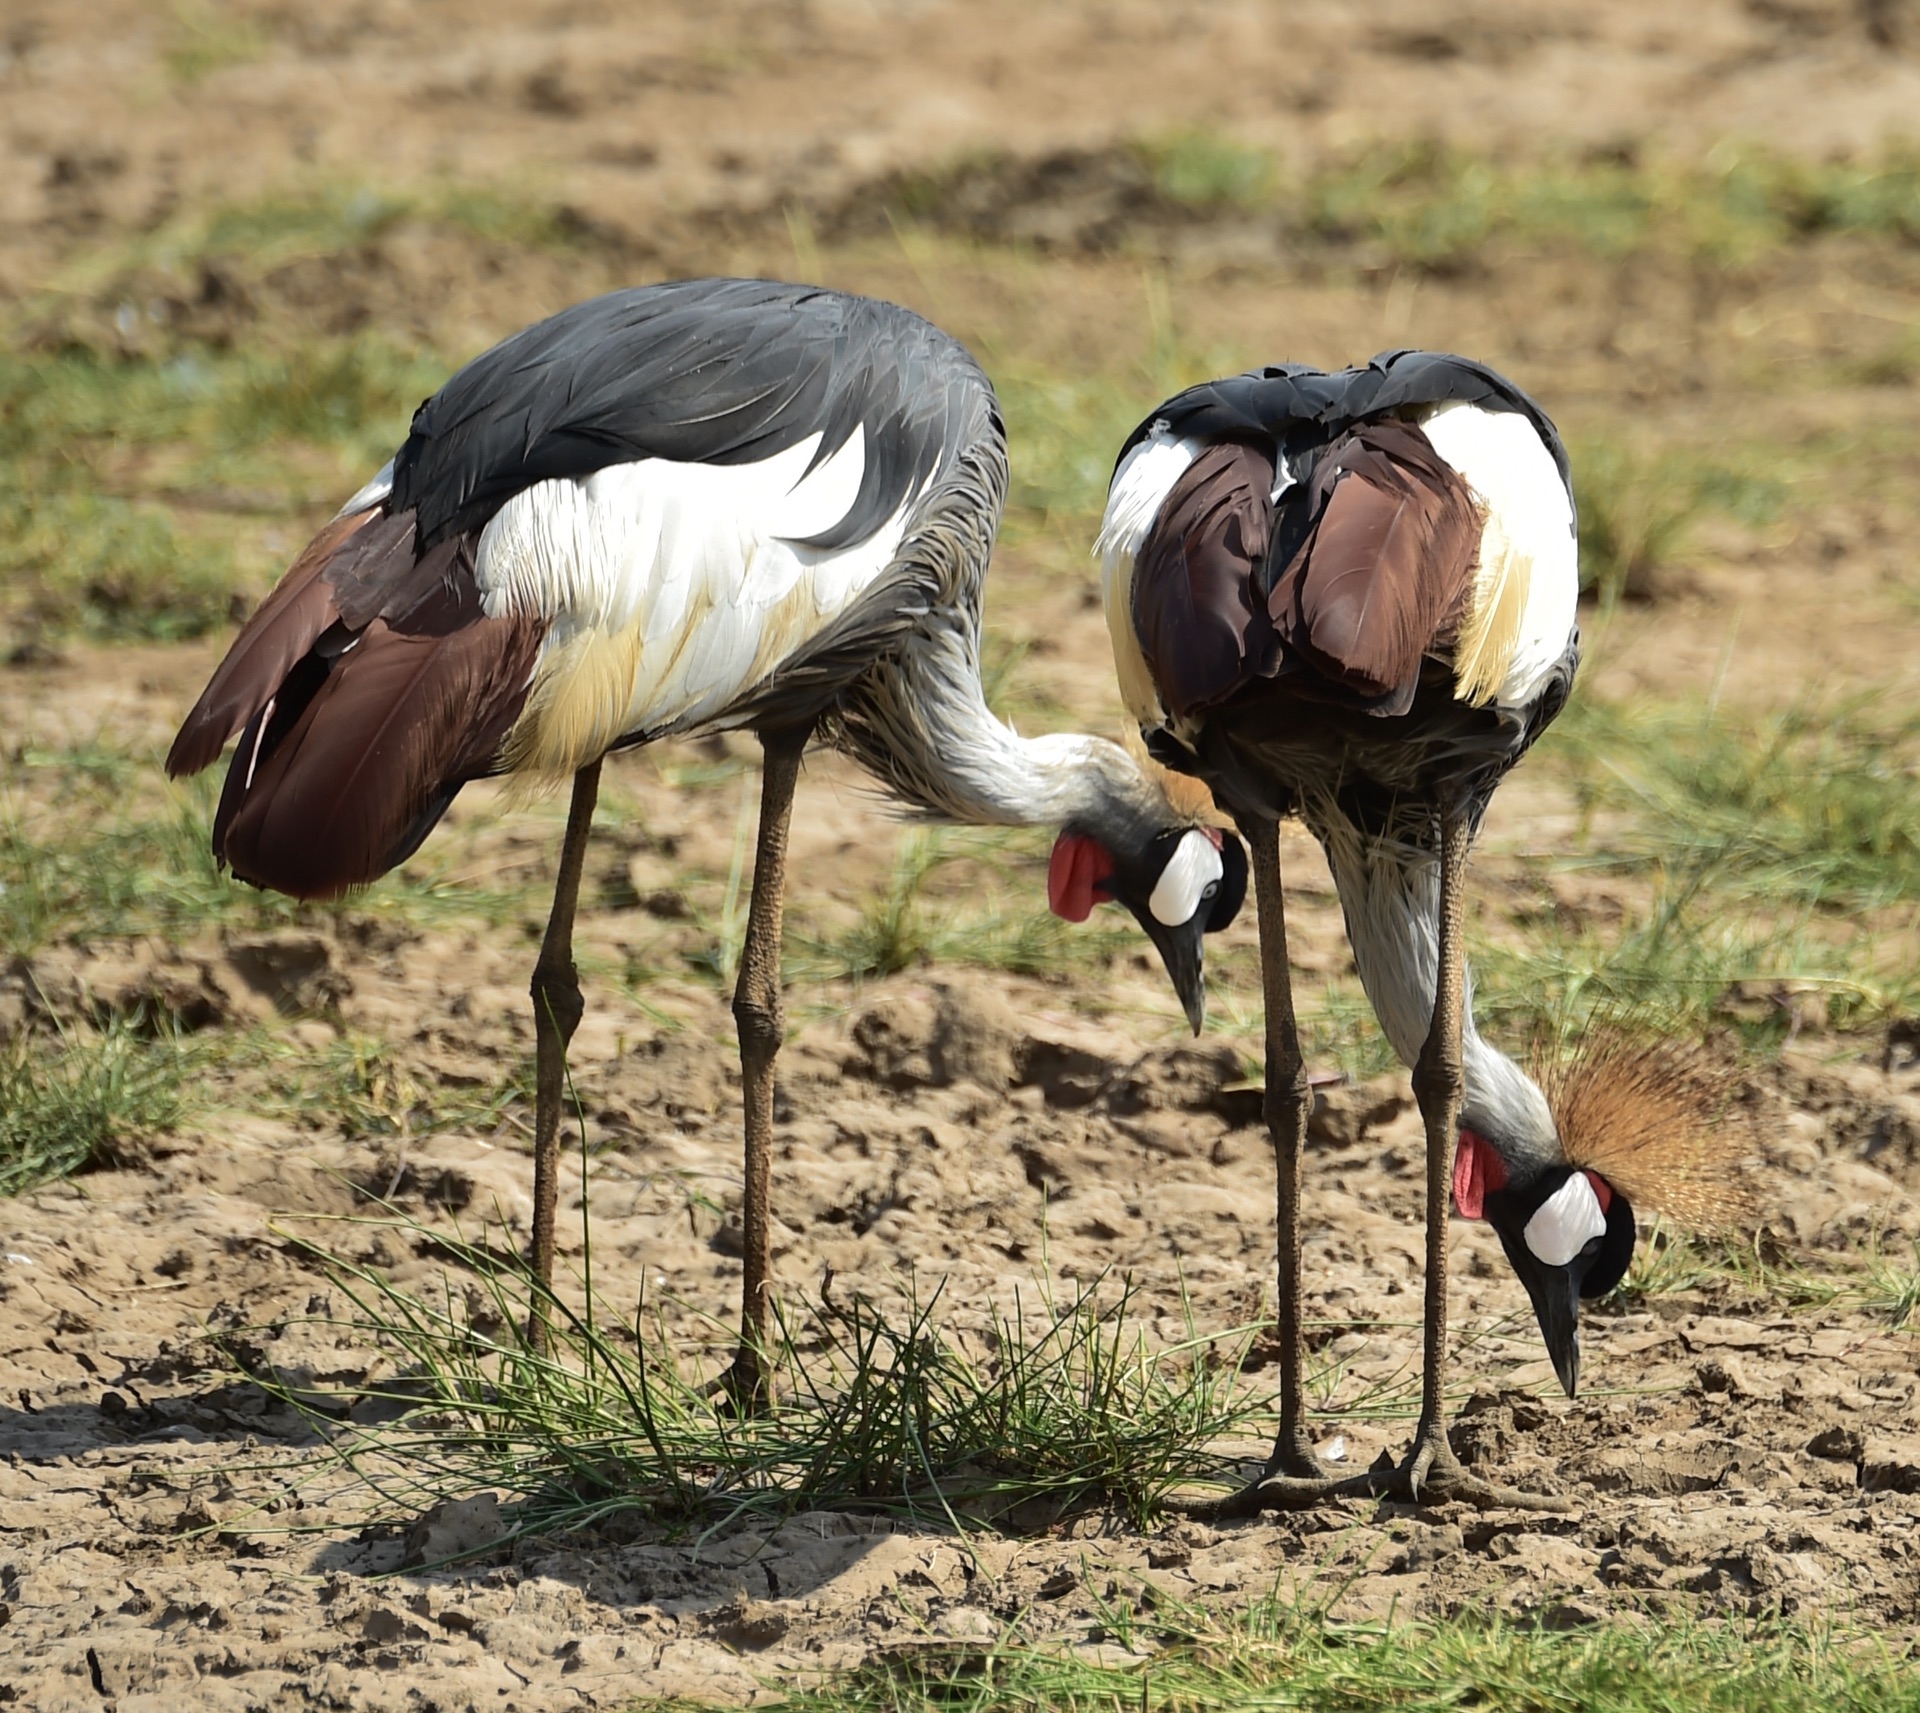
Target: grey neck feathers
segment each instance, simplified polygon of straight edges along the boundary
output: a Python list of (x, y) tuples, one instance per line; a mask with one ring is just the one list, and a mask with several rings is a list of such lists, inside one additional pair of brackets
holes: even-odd
[(979, 678), (977, 628), (968, 609), (940, 608), (922, 621), (885, 673), (865, 682), (851, 700), (841, 735), (862, 761), (929, 814), (969, 824), (1069, 827), (1092, 834), (1114, 852), (1135, 851), (1178, 820), (1159, 787), (1124, 749), (1101, 738), (1063, 733), (1023, 739), (989, 710)]
[[(1431, 1026), (1438, 958), (1439, 863), (1431, 853), (1365, 841), (1343, 822), (1322, 832), (1363, 985), (1382, 1027), (1398, 1057), (1411, 1068), (1418, 1057)], [(1460, 1122), (1486, 1139), (1503, 1156), (1516, 1187), (1563, 1158), (1553, 1119), (1541, 1089), (1514, 1062), (1480, 1036), (1473, 1018), (1471, 970), (1467, 974), (1463, 1027), (1464, 1093)]]
[(983, 388), (973, 442), (926, 498), (900, 551), (902, 601), (924, 600), (925, 611), (878, 665), (843, 693), (830, 728), (838, 743), (910, 801), (933, 816), (970, 824), (1069, 827), (1092, 834), (1117, 853), (1133, 852), (1178, 820), (1161, 789), (1122, 748), (1103, 739), (1063, 734), (1023, 740), (987, 708), (980, 672), (981, 614), (985, 575), (1008, 481), (1004, 439)]

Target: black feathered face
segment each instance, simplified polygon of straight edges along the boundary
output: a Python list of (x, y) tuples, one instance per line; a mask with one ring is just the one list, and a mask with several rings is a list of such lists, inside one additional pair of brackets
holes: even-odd
[(1065, 832), (1055, 846), (1049, 872), (1049, 899), (1054, 913), (1072, 921), (1084, 921), (1096, 902), (1110, 901), (1126, 905), (1159, 949), (1192, 1028), (1197, 1035), (1204, 1021), (1204, 934), (1222, 930), (1235, 919), (1247, 893), (1248, 862), (1245, 848), (1235, 835), (1217, 828), (1187, 827), (1166, 829), (1129, 860), (1116, 855), (1088, 834)]
[(1548, 1173), (1523, 1192), (1500, 1187), (1484, 1194), (1484, 1210), (1532, 1301), (1554, 1368), (1568, 1396), (1575, 1395), (1579, 1372), (1578, 1301), (1602, 1296), (1620, 1283), (1630, 1263), (1637, 1233), (1629, 1199), (1594, 1172), (1562, 1167)]

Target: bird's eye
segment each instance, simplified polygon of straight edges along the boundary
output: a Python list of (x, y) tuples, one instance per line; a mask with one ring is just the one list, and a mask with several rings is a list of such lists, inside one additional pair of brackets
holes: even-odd
[(1217, 881), (1209, 884), (1202, 891), (1201, 898), (1202, 902), (1213, 899), (1217, 894), (1219, 889)]

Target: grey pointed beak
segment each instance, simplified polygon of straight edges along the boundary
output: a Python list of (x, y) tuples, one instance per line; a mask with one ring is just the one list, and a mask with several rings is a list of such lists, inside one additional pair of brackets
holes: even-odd
[(1569, 1399), (1576, 1395), (1580, 1366), (1580, 1350), (1578, 1336), (1579, 1281), (1572, 1266), (1551, 1266), (1534, 1257), (1523, 1241), (1508, 1247), (1509, 1257), (1528, 1292), (1553, 1368)]
[(1206, 1009), (1204, 974), (1204, 913), (1198, 913), (1188, 923), (1170, 928), (1153, 917), (1149, 909), (1136, 909), (1133, 913), (1159, 951), (1195, 1037), (1202, 1033)]

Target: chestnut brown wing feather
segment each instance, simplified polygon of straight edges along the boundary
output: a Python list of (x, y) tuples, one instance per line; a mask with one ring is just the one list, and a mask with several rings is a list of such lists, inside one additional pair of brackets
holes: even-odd
[(1228, 697), (1248, 676), (1270, 669), (1273, 630), (1253, 577), (1266, 558), (1272, 522), (1273, 461), (1255, 448), (1239, 443), (1223, 443), (1200, 451), (1167, 497), (1136, 561), (1130, 599), (1133, 626), (1163, 704), (1176, 717), (1186, 718)]
[(175, 775), (207, 766), (234, 732), (242, 733), (213, 820), (214, 853), (244, 879), (299, 897), (328, 897), (373, 880), (411, 852), (463, 783), (490, 770), (522, 706), (546, 626), (536, 619), (486, 616), (474, 576), (474, 536), (457, 533), (420, 555), (413, 514), (371, 512), (337, 520), (319, 533), (245, 627), (177, 736), (168, 764)]
[(340, 616), (334, 589), (324, 574), (360, 533), (373, 526), (372, 537), (384, 540), (393, 521), (371, 511), (334, 518), (305, 548), (243, 627), (180, 728), (168, 755), (165, 768), (171, 777), (191, 776), (213, 763), (224, 747), (271, 700), (291, 669)]
[(1471, 598), (1482, 520), (1464, 480), (1439, 458), (1418, 426), (1390, 419), (1363, 424), (1336, 439), (1317, 460), (1305, 491), (1288, 501), (1305, 515), (1297, 543), (1263, 598), (1262, 577), (1275, 525), (1272, 458), (1244, 443), (1221, 443), (1199, 453), (1170, 492), (1136, 560), (1130, 599), (1134, 629), (1165, 708), (1181, 719), (1227, 700), (1252, 680), (1306, 670), (1324, 693), (1383, 714), (1404, 713), (1418, 685), (1423, 659), (1447, 649)]
[(543, 629), (533, 621), (477, 617), (463, 626), (410, 634), (376, 618), (280, 732), (273, 733), (239, 792), (231, 787), (248, 769), (248, 745), (242, 744), (214, 828), (215, 851), (240, 877), (300, 898), (328, 897), (376, 879), (411, 852), (463, 782), (487, 771), (521, 706)]
[(1366, 699), (1384, 699), (1387, 712), (1403, 712), (1417, 684), (1422, 657), (1450, 641), (1471, 594), (1483, 521), (1462, 478), (1439, 458), (1418, 426), (1391, 419), (1361, 425), (1335, 442), (1317, 464), (1308, 488), (1314, 525), (1274, 584), (1268, 610), (1280, 638), (1326, 677)]

